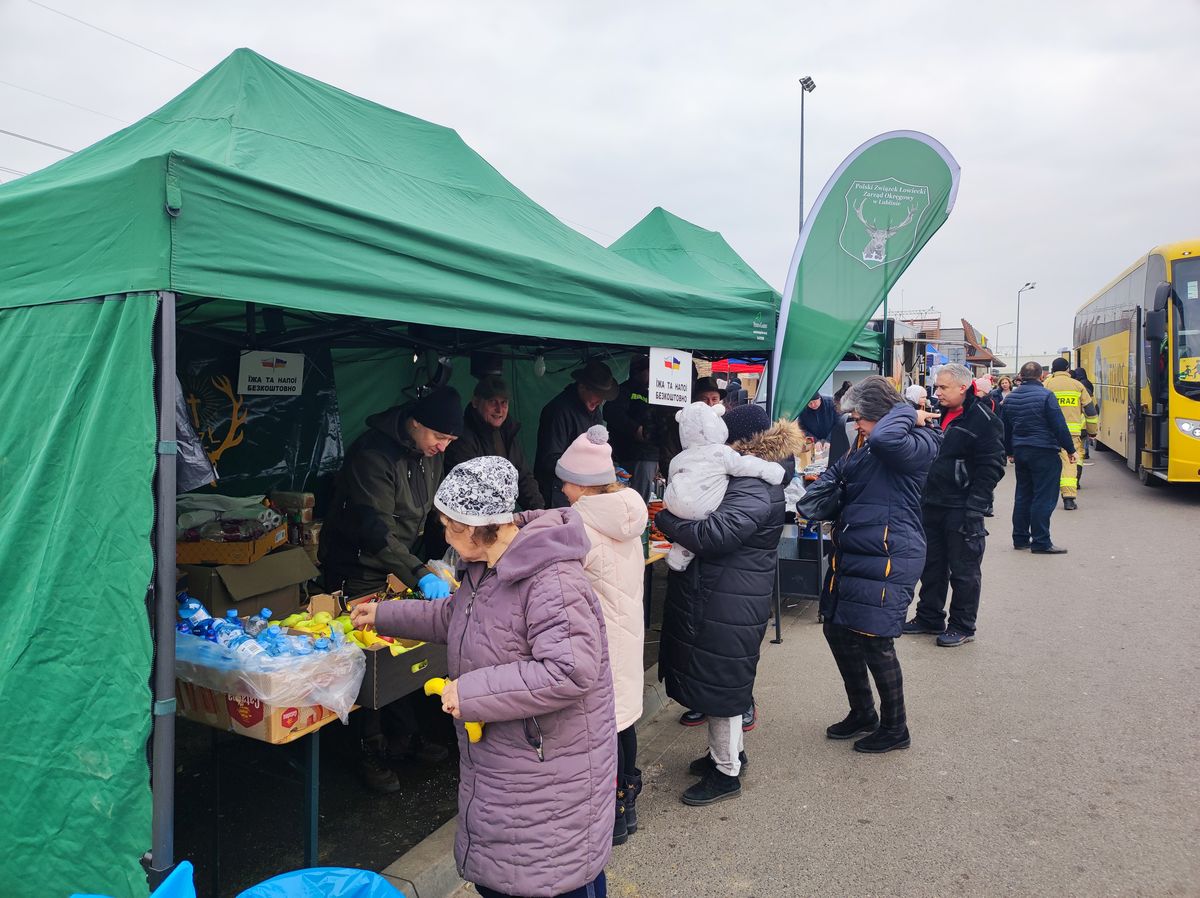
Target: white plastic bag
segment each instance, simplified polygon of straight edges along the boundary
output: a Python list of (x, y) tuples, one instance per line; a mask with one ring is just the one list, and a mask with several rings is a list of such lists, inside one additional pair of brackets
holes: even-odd
[(348, 643), (328, 651), (299, 656), (293, 655), (272, 656), (264, 654), (249, 656), (231, 651), (223, 646), (192, 635), (176, 633), (176, 676), (180, 679), (218, 692), (250, 696), (270, 705), (295, 706), (322, 705), (335, 713), (345, 723), (360, 690), (365, 671), (365, 655), (356, 644)]

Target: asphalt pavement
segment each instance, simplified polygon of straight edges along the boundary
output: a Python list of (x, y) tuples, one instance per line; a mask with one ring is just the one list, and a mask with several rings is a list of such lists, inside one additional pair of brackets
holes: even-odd
[(899, 639), (913, 747), (881, 756), (856, 754), (849, 743), (826, 740), (823, 729), (846, 714), (845, 696), (811, 602), (786, 613), (783, 645), (764, 643), (757, 690), (761, 725), (745, 741), (752, 762), (740, 798), (697, 810), (680, 804), (679, 794), (693, 782), (686, 765), (705, 751), (704, 731), (677, 725), (678, 706), (670, 706), (641, 731), (641, 762), (647, 786), (639, 805), (640, 831), (612, 855), (609, 893), (617, 898), (840, 896), (1200, 896), (1200, 490), (1143, 487), (1118, 457), (1101, 452), (1085, 470), (1077, 512), (1055, 511), (1051, 532), (1066, 556), (1032, 556), (1012, 549), (1009, 528), (1014, 485), (1011, 470), (999, 486), (984, 565), (984, 592), (976, 642), (956, 649), (936, 647), (932, 635)]

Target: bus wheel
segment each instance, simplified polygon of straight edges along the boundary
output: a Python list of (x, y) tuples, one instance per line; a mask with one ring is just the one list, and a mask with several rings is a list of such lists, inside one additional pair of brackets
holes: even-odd
[(1152, 473), (1142, 465), (1138, 466), (1138, 476), (1141, 483), (1145, 486), (1155, 488), (1159, 486), (1161, 482), (1159, 478)]

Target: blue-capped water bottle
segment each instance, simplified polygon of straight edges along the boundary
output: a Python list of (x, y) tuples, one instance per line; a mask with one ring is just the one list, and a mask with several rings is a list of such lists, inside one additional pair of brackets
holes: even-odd
[(245, 626), (245, 629), (248, 635), (256, 637), (269, 627), (269, 622), (272, 615), (272, 609), (264, 607), (258, 614), (250, 617)]
[(182, 597), (178, 611), (180, 617), (189, 622), (195, 632), (197, 626), (212, 621), (212, 617), (207, 610), (199, 600), (181, 592), (177, 598)]
[(225, 647), (236, 654), (248, 657), (265, 654), (264, 648), (254, 640), (245, 634), (244, 630), (239, 626), (225, 621), (218, 621), (213, 628), (215, 637), (213, 641)]

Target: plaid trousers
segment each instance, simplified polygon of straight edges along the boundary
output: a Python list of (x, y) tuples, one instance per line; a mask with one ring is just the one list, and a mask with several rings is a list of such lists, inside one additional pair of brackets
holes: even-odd
[(900, 731), (906, 728), (906, 715), (903, 691), (903, 676), (892, 638), (868, 636), (827, 621), (824, 625), (824, 634), (842, 677), (851, 709), (855, 712), (871, 712), (875, 706), (868, 673), (873, 677), (880, 696), (880, 729), (886, 731)]

